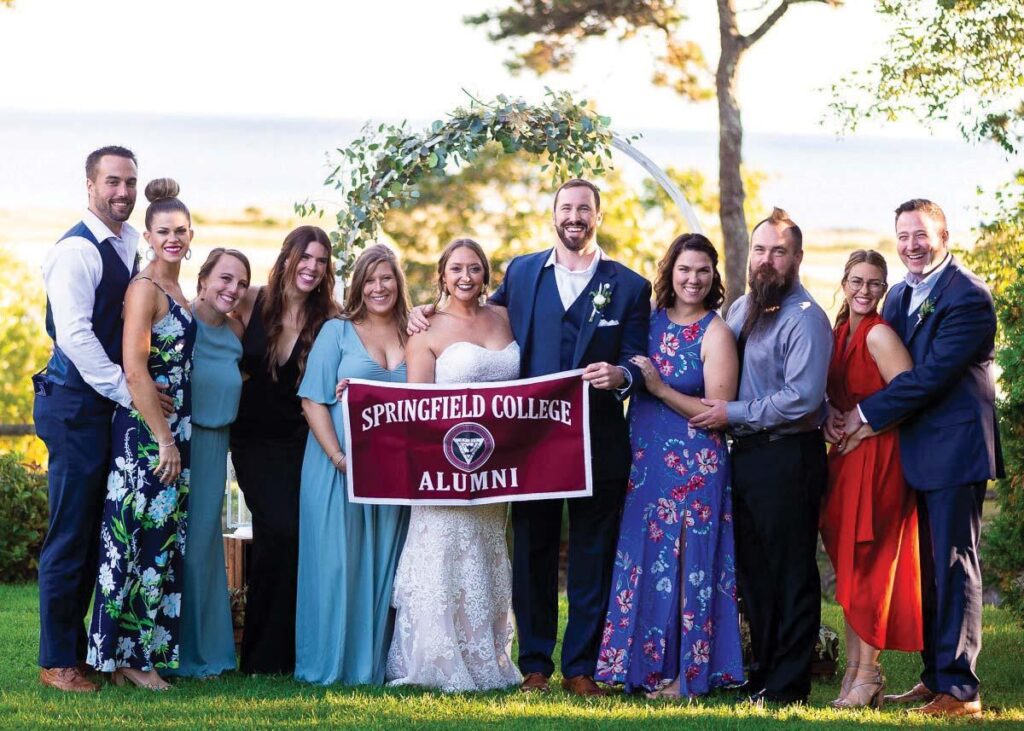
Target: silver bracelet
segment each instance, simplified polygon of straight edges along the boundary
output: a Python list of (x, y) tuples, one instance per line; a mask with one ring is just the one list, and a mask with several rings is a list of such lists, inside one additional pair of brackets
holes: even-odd
[(173, 438), (170, 442), (165, 444), (158, 441), (158, 446), (162, 448), (174, 446), (176, 444)]

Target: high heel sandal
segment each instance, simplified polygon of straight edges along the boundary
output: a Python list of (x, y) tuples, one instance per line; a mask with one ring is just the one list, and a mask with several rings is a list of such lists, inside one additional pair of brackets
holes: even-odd
[(171, 686), (164, 681), (163, 685), (147, 682), (139, 678), (124, 672), (123, 669), (119, 668), (111, 673), (110, 680), (114, 685), (119, 687), (124, 685), (126, 681), (137, 687), (149, 690), (163, 692), (168, 690)]
[(856, 675), (856, 670), (859, 663), (847, 661), (845, 672), (841, 682), (840, 692), (837, 698), (831, 703), (833, 705), (843, 699), (849, 693), (852, 682)]
[[(858, 682), (852, 682), (843, 696), (832, 702), (831, 706), (836, 709), (847, 709), (869, 707), (876, 709), (881, 709), (884, 701), (885, 679), (882, 674), (880, 664), (869, 663), (856, 665), (859, 670), (866, 669), (874, 670), (874, 678)], [(850, 697), (860, 688), (868, 687), (874, 685), (874, 690), (867, 699), (861, 702), (859, 696), (856, 701)]]

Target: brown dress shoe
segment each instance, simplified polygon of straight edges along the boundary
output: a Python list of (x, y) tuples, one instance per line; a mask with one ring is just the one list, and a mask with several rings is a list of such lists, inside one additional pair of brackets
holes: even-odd
[(918, 683), (912, 688), (903, 694), (889, 695), (884, 696), (884, 703), (907, 704), (925, 704), (930, 703), (937, 694), (930, 690), (922, 683)]
[(76, 666), (67, 668), (41, 668), (39, 678), (42, 684), (67, 692), (95, 692), (99, 690), (99, 686), (87, 679)]
[(563, 689), (575, 695), (587, 697), (601, 697), (609, 695), (607, 691), (599, 687), (591, 677), (582, 675), (572, 677), (563, 679), (561, 683)]
[(980, 717), (982, 713), (980, 698), (972, 701), (960, 701), (953, 696), (945, 693), (940, 693), (935, 695), (934, 699), (922, 707), (911, 709), (910, 713), (933, 716), (945, 716)]
[(525, 675), (520, 687), (521, 692), (537, 692), (546, 693), (550, 691), (549, 680), (547, 676), (540, 672), (530, 672)]

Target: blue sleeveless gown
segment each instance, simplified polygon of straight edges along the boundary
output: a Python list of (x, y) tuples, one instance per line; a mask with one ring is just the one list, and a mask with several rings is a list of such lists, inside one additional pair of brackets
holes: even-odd
[(236, 668), (236, 660), (232, 621), (226, 576), (222, 531), (222, 509), (227, 473), (226, 463), (229, 444), (229, 426), (236, 418), (242, 383), (239, 363), (242, 353), (242, 343), (226, 324), (218, 327), (209, 326), (197, 317), (197, 335), (193, 359), (192, 401), (191, 486), (189, 500), (188, 549), (184, 559), (180, 654), (179, 667), (167, 674), (198, 677), (216, 675)]

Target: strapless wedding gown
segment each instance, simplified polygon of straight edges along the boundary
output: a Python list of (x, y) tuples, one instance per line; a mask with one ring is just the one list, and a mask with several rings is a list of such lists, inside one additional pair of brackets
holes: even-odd
[[(393, 605), (397, 611), (394, 635), (387, 660), (386, 675), (390, 685), (412, 685), (430, 687), (448, 692), (492, 690), (517, 685), (522, 678), (511, 658), (513, 631), (511, 608), (511, 570), (506, 543), (507, 503), (470, 506), (412, 506), (406, 542), (399, 562), (393, 590)], [(464, 383), (508, 380), (518, 378), (520, 353), (515, 341), (497, 352), (466, 342), (457, 342), (446, 348), (436, 360), (435, 377), (437, 383)]]

